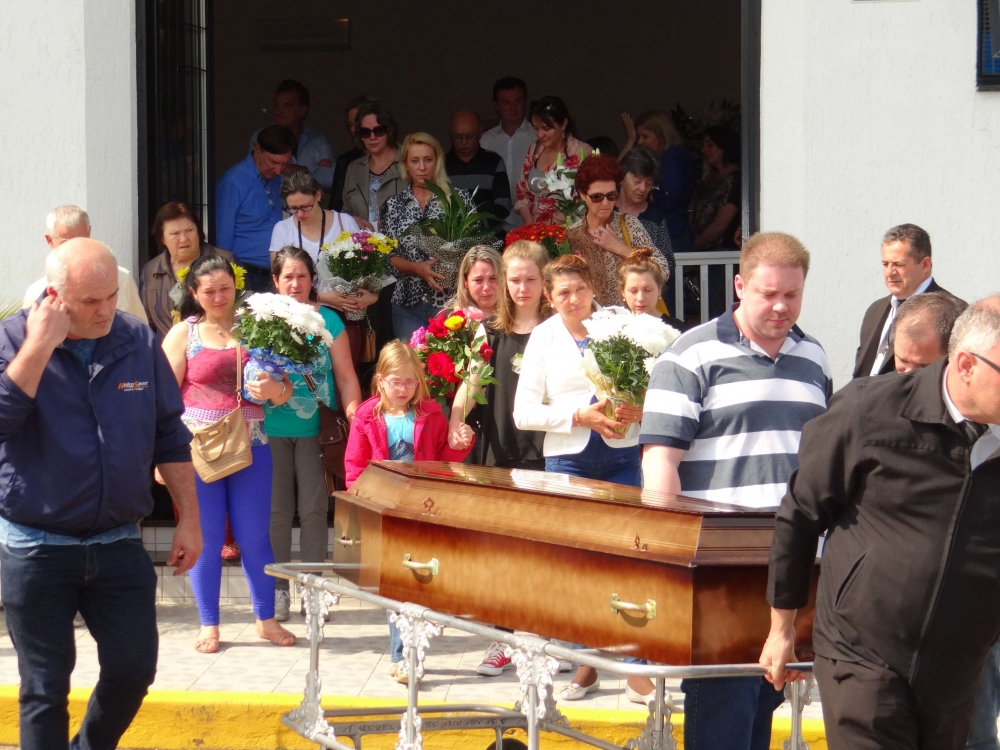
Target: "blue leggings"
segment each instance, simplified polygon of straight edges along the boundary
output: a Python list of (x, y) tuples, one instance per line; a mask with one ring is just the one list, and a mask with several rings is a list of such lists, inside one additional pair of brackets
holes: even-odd
[(206, 484), (196, 474), (196, 481), (204, 548), (190, 575), (202, 626), (215, 626), (219, 625), (219, 604), (222, 567), (221, 552), (224, 541), (227, 515), (235, 538), (240, 548), (244, 572), (247, 579), (254, 612), (259, 620), (274, 618), (275, 579), (265, 574), (264, 566), (274, 562), (269, 533), (272, 477), (272, 460), (269, 445), (252, 447), (253, 463), (228, 477)]

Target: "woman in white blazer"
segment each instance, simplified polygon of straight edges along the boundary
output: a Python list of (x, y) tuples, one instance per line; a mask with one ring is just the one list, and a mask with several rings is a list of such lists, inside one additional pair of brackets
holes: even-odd
[[(597, 400), (595, 387), (578, 368), (589, 338), (584, 323), (594, 310), (594, 295), (589, 267), (582, 258), (567, 254), (546, 265), (544, 272), (545, 295), (557, 313), (533, 330), (524, 352), (514, 406), (514, 422), (519, 429), (545, 432), (543, 447), (547, 471), (640, 487), (640, 452), (638, 436), (642, 407), (623, 406), (616, 410), (616, 421), (601, 414), (606, 402)], [(624, 436), (614, 430), (622, 427), (630, 428)]]
[[(594, 310), (594, 295), (590, 269), (581, 257), (567, 255), (550, 262), (544, 269), (544, 293), (557, 314), (534, 327), (524, 351), (514, 405), (514, 420), (518, 429), (544, 431), (543, 451), (546, 471), (641, 487), (641, 455), (637, 437), (643, 408), (627, 406), (616, 409), (617, 421), (602, 415), (606, 400), (597, 401), (595, 388), (579, 368), (589, 335), (584, 324)], [(580, 666), (572, 681), (559, 692), (561, 700), (577, 700), (599, 687), (598, 673), (592, 667)], [(628, 699), (645, 702), (651, 683), (629, 678)], [(624, 436), (614, 429), (628, 426)]]

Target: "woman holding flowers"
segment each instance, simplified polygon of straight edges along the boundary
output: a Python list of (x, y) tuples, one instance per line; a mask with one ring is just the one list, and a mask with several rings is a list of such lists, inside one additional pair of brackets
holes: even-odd
[(646, 314), (659, 317), (667, 324), (668, 316), (659, 314), (656, 308), (663, 282), (662, 268), (653, 259), (653, 251), (649, 248), (637, 248), (627, 257), (619, 268), (618, 279), (620, 292), (629, 310), (635, 314)]
[[(328, 546), (327, 521), (329, 499), (326, 492), (325, 471), (319, 439), (320, 425), (319, 402), (333, 409), (337, 408), (336, 391), (340, 394), (347, 420), (352, 422), (361, 400), (361, 390), (351, 359), (347, 333), (339, 318), (333, 311), (319, 305), (314, 287), (315, 270), (311, 254), (299, 248), (290, 246), (280, 250), (272, 259), (272, 279), (278, 293), (317, 310), (334, 341), (321, 352), (311, 371), (312, 389), (303, 375), (289, 375), (292, 388), (291, 397), (283, 404), (264, 403), (265, 424), (274, 464), (270, 521), (270, 538), (275, 561), (281, 563), (291, 561), (292, 527), (296, 510), (300, 521), (300, 558), (302, 562), (326, 562)], [(278, 621), (288, 620), (290, 600), (288, 580), (276, 579), (275, 616)]]
[[(640, 487), (641, 479), (638, 428), (642, 415), (642, 406), (620, 405), (614, 411), (614, 419), (603, 413), (609, 402), (606, 397), (598, 400), (595, 387), (579, 367), (589, 343), (589, 334), (585, 323), (594, 313), (594, 293), (591, 272), (586, 262), (577, 256), (567, 255), (550, 262), (544, 269), (544, 296), (557, 313), (534, 328), (525, 348), (513, 408), (513, 422), (518, 429), (544, 432), (543, 449), (546, 471)], [(596, 670), (581, 665), (571, 683), (558, 694), (561, 700), (579, 700), (600, 685)], [(630, 677), (630, 688), (644, 695), (650, 687)]]
[(452, 186), (445, 173), (443, 152), (438, 140), (426, 133), (419, 132), (408, 135), (401, 146), (399, 158), (408, 187), (405, 191), (389, 198), (384, 205), (379, 224), (380, 230), (400, 243), (390, 262), (402, 277), (395, 285), (392, 300), (393, 329), (397, 338), (408, 342), (413, 332), (446, 307), (456, 290), (442, 286), (444, 276), (433, 269), (439, 259), (429, 257), (419, 248), (409, 230), (424, 219), (439, 218), (445, 214), (443, 204), (426, 185), (431, 181), (449, 198), (454, 190), (460, 197), (467, 211), (474, 212), (475, 208), (469, 192)]
[(240, 405), (252, 440), (252, 464), (233, 474), (208, 484), (196, 476), (204, 550), (190, 574), (202, 625), (194, 648), (203, 653), (213, 653), (219, 649), (219, 601), (221, 577), (221, 553), (227, 515), (242, 552), (242, 564), (249, 586), (258, 636), (282, 647), (295, 644), (295, 636), (280, 626), (274, 618), (274, 579), (264, 573), (264, 566), (274, 561), (269, 534), (272, 462), (261, 405), (266, 401), (279, 406), (293, 395), (287, 375), (279, 382), (261, 371), (256, 378), (243, 377), (244, 389), (237, 395), (237, 366), (247, 371), (250, 355), (233, 336), (236, 277), (231, 263), (218, 256), (204, 256), (194, 261), (184, 279), (180, 311), (185, 324), (173, 327), (164, 339), (163, 348), (179, 384), (185, 406), (184, 421), (194, 427), (213, 423)]
[(574, 254), (583, 258), (592, 271), (597, 300), (602, 306), (621, 305), (623, 301), (618, 286), (618, 268), (631, 253), (633, 247), (654, 247), (654, 259), (661, 266), (664, 278), (669, 277), (669, 260), (655, 246), (639, 219), (632, 215), (619, 213), (615, 206), (624, 174), (617, 160), (608, 156), (595, 155), (585, 160), (577, 172), (575, 187), (586, 207), (585, 216), (566, 231)]
[(559, 167), (572, 171), (578, 169), (580, 162), (592, 153), (592, 148), (573, 136), (570, 117), (565, 103), (557, 96), (546, 96), (531, 103), (528, 112), (528, 119), (534, 130), (537, 140), (529, 147), (522, 169), (522, 174), (516, 185), (514, 209), (521, 217), (525, 225), (535, 222), (548, 223), (565, 219), (557, 214), (557, 195), (546, 190), (542, 183), (547, 173)]

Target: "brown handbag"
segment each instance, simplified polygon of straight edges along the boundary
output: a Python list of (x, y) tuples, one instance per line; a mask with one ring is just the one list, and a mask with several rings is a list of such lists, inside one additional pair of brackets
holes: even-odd
[(359, 358), (359, 363), (368, 363), (374, 361), (376, 357), (376, 335), (373, 329), (366, 313), (367, 330), (363, 341), (361, 347)]
[(342, 408), (332, 409), (322, 402), (318, 395), (315, 382), (310, 375), (305, 375), (304, 380), (316, 399), (320, 420), (320, 430), (318, 438), (324, 465), (328, 494), (332, 495), (335, 490), (343, 488), (343, 484), (346, 480), (346, 473), (344, 463), (350, 427)]
[(242, 359), (239, 341), (236, 346), (237, 366), (236, 384), (237, 402), (236, 408), (217, 421), (190, 429), (192, 435), (191, 450), (192, 462), (203, 482), (208, 483), (224, 478), (252, 464), (251, 442), (241, 403), (242, 397)]

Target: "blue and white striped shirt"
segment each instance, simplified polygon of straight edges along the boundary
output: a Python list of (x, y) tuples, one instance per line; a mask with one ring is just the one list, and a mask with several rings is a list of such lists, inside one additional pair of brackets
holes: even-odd
[(750, 507), (779, 506), (790, 475), (797, 466), (797, 452), (803, 424), (825, 411), (832, 392), (832, 375), (826, 356), (818, 342), (793, 326), (775, 361), (740, 333), (733, 316), (734, 307), (719, 317), (680, 336), (656, 363), (646, 396), (639, 442), (680, 448), (687, 451), (678, 469), (683, 495)]

